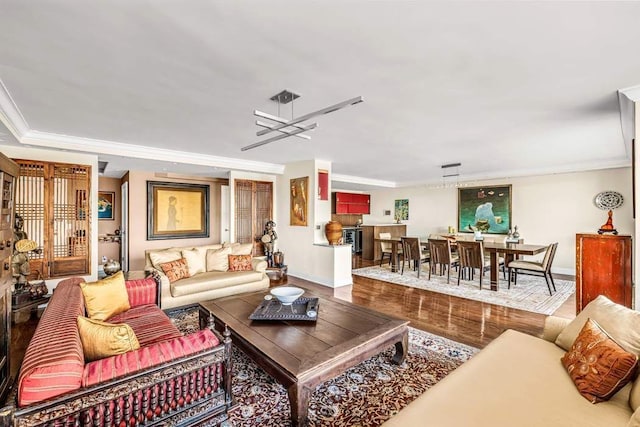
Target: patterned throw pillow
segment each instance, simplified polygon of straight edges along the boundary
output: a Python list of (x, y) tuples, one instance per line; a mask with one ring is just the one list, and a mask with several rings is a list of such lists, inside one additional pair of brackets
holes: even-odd
[(633, 378), (637, 367), (638, 357), (634, 354), (628, 352), (621, 347), (592, 319), (588, 319), (569, 351), (561, 358), (562, 362), (581, 395), (592, 403), (596, 403), (608, 400)]
[(181, 279), (190, 277), (187, 262), (185, 258), (180, 258), (180, 259), (166, 263), (160, 264), (162, 270), (168, 278), (171, 283)]
[(229, 255), (228, 257), (229, 271), (249, 271), (253, 270), (252, 265), (252, 255)]

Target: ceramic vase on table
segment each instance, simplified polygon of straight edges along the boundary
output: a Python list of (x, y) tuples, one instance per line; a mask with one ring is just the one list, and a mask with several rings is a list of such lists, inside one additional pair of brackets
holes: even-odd
[(330, 245), (336, 245), (340, 244), (340, 240), (342, 237), (342, 223), (335, 221), (329, 221), (325, 226), (325, 235)]
[(108, 260), (105, 264), (104, 262), (103, 269), (104, 271), (107, 276), (114, 274), (119, 271), (121, 266), (119, 262), (112, 259)]

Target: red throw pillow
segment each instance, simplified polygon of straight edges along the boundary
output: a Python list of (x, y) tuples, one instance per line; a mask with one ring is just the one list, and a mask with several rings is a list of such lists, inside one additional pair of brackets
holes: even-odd
[(637, 367), (638, 357), (634, 354), (628, 352), (621, 347), (592, 319), (588, 319), (569, 351), (561, 358), (562, 362), (581, 395), (593, 403), (597, 403), (608, 400), (633, 378)]
[(253, 271), (252, 260), (252, 255), (229, 255), (228, 257), (229, 271)]
[(173, 261), (161, 264), (159, 265), (171, 283), (183, 278), (187, 278), (190, 277), (188, 269), (188, 265), (185, 258), (180, 258), (180, 259)]

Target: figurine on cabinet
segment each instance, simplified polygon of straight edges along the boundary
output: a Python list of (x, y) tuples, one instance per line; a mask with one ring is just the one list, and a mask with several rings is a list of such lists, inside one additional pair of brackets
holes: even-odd
[(275, 245), (275, 241), (277, 240), (277, 234), (274, 228), (277, 224), (272, 220), (268, 220), (265, 225), (265, 228), (261, 240), (264, 246), (264, 251), (267, 258), (268, 267), (274, 267), (273, 258), (273, 253)]

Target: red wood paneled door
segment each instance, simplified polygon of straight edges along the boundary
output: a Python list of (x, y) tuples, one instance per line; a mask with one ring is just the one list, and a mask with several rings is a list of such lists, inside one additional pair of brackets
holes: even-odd
[(588, 234), (576, 234), (576, 312), (578, 313), (591, 301), (600, 295), (604, 295), (613, 301), (631, 308), (632, 304), (631, 236), (623, 236)]

